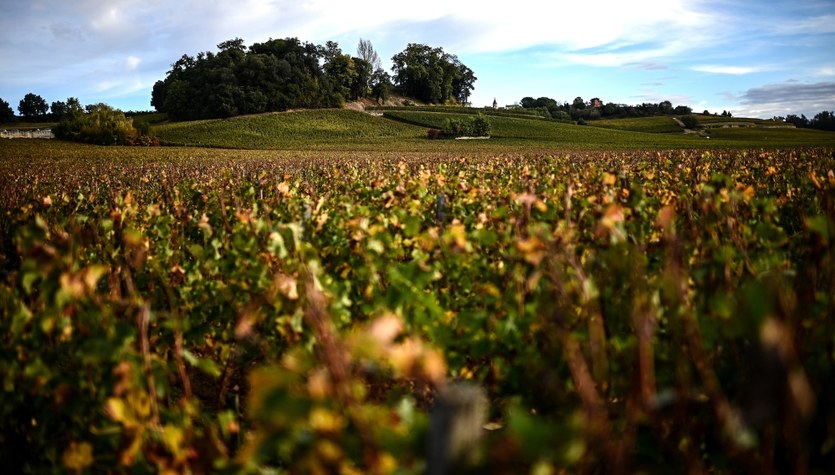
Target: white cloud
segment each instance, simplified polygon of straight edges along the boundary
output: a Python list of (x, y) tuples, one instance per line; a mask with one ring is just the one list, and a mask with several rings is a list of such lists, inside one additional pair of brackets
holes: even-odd
[(835, 33), (835, 14), (827, 14), (818, 16), (794, 20), (781, 21), (773, 25), (774, 33), (782, 35), (795, 35), (824, 34)]
[(125, 69), (128, 71), (135, 71), (141, 62), (141, 59), (135, 56), (130, 56), (126, 59), (125, 64)]
[(716, 74), (741, 75), (750, 74), (756, 72), (761, 71), (761, 68), (753, 67), (729, 66), (712, 65), (700, 65), (689, 68), (694, 71)]

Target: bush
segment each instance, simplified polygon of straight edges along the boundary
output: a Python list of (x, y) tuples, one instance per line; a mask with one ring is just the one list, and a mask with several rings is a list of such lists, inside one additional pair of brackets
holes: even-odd
[(695, 129), (699, 127), (700, 123), (698, 119), (692, 114), (687, 114), (689, 115), (682, 116), (680, 120), (684, 124), (685, 128), (690, 129)]
[(473, 136), (489, 136), (491, 127), (489, 122), (484, 114), (478, 113), (472, 121), (472, 132)]
[(466, 136), (485, 137), (489, 136), (491, 127), (488, 119), (484, 114), (480, 113), (475, 116), (464, 118), (452, 118), (446, 119), (443, 129), (443, 135), (450, 137), (461, 137)]
[(441, 130), (435, 129), (430, 129), (427, 131), (427, 135), (430, 140), (436, 140), (441, 138)]
[(122, 111), (101, 103), (89, 107), (88, 114), (79, 113), (66, 115), (53, 130), (56, 138), (80, 142), (102, 145), (159, 145), (159, 141), (155, 138), (150, 136), (150, 125), (145, 121), (137, 120), (137, 126), (134, 126), (134, 121), (126, 117)]

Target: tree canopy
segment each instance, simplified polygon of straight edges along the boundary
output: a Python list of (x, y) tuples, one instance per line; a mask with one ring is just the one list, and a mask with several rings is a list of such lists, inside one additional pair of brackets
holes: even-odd
[(0, 122), (12, 122), (15, 118), (14, 112), (9, 103), (2, 99), (0, 99)]
[(49, 110), (49, 106), (45, 100), (40, 96), (33, 93), (27, 93), (19, 103), (18, 110), (23, 117), (30, 119), (39, 118), (46, 115)]
[(453, 102), (463, 104), (467, 102), (476, 81), (473, 71), (458, 60), (456, 56), (444, 52), (442, 48), (434, 48), (421, 44), (410, 43), (404, 50), (392, 57), (395, 86), (400, 93), (432, 104)]
[(618, 104), (610, 102), (605, 104), (597, 97), (586, 103), (582, 97), (577, 97), (570, 103), (566, 102), (560, 103), (550, 97), (540, 97), (536, 99), (528, 96), (521, 99), (519, 104), (522, 108), (539, 111), (542, 116), (557, 119), (585, 120), (607, 118), (648, 117), (662, 115), (686, 115), (692, 113), (692, 108), (681, 105), (674, 107), (670, 101), (663, 101), (659, 103), (644, 103), (637, 105)]
[(217, 52), (201, 52), (195, 57), (184, 55), (173, 64), (165, 79), (156, 82), (153, 88), (151, 104), (158, 111), (168, 113), (172, 119), (181, 120), (227, 117), (237, 115), (301, 108), (337, 107), (347, 100), (368, 96), (373, 70), (368, 60), (343, 54), (336, 42), (329, 42), (324, 46), (303, 42), (296, 38), (272, 39), (246, 47), (240, 38), (219, 43)]

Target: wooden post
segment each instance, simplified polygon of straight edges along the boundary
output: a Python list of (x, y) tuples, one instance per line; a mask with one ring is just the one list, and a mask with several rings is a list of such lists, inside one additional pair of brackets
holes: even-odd
[(483, 433), (483, 427), (486, 422), (488, 403), (485, 393), (480, 387), (469, 383), (452, 383), (439, 389), (431, 411), (428, 450), (427, 475), (444, 475), (457, 472), (456, 468), (475, 463), (479, 455), (479, 446)]

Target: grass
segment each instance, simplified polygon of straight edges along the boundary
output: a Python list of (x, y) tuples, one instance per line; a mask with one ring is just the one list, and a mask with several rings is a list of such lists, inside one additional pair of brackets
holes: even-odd
[[(590, 121), (588, 127), (516, 114), (488, 114), (492, 129), (492, 139), (485, 141), (427, 140), (426, 135), (427, 128), (441, 128), (447, 119), (467, 117), (484, 110), (464, 108), (403, 107), (386, 109), (381, 117), (350, 110), (320, 110), (266, 114), (226, 119), (168, 123), (153, 126), (152, 131), (167, 145), (239, 149), (286, 150), (331, 150), (393, 152), (514, 152), (520, 150), (550, 152), (557, 150), (737, 148), (817, 146), (835, 146), (835, 133), (796, 129), (713, 129), (709, 138), (682, 134), (677, 124), (669, 117), (660, 117)], [(751, 122), (773, 124), (759, 119), (747, 119)]]
[[(694, 135), (685, 135), (670, 117), (661, 117), (599, 121), (589, 122), (594, 125), (582, 126), (542, 120), (532, 120), (510, 117), (490, 117), (492, 128), (492, 142), (497, 145), (534, 146), (559, 147), (569, 149), (640, 149), (663, 148), (732, 148), (810, 146), (835, 146), (835, 134), (810, 130), (749, 128), (712, 130), (710, 139)], [(433, 112), (397, 110), (385, 112), (387, 117), (422, 126), (440, 128), (446, 119), (460, 117), (465, 115)], [(679, 133), (671, 133), (674, 129)]]
[(835, 141), (835, 133), (811, 129), (776, 128), (774, 129), (754, 127), (748, 128), (716, 128), (709, 131), (711, 141), (724, 142), (756, 143), (762, 146), (832, 146)]
[(153, 131), (164, 143), (191, 146), (263, 149), (283, 149), (316, 144), (325, 145), (343, 144), (347, 142), (373, 144), (383, 140), (416, 138), (425, 135), (425, 130), (351, 110), (315, 110), (309, 111), (244, 116), (227, 119), (169, 123), (153, 127)]
[(682, 134), (682, 128), (669, 116), (661, 116), (657, 117), (635, 118), (593, 120), (588, 122), (589, 126), (620, 130), (650, 133), (673, 133)]

